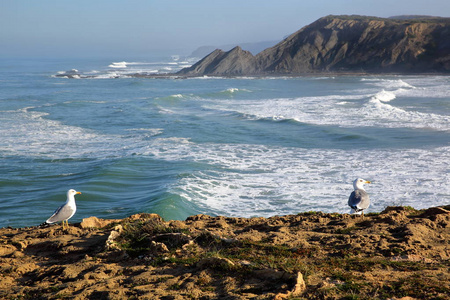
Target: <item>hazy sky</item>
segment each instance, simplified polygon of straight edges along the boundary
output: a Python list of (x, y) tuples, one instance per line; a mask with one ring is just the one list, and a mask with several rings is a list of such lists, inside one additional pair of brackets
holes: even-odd
[(189, 54), (199, 46), (233, 44), (264, 41), (277, 41), (321, 17), (331, 14), (357, 14), (384, 17), (405, 14), (418, 14), (450, 17), (450, 0), (271, 0), (120, 0), (0, 0), (0, 55), (4, 57), (9, 56), (123, 56), (144, 55), (148, 53)]

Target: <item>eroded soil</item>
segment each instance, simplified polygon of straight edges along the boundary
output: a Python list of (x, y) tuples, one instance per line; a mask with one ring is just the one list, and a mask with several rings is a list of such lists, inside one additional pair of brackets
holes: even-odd
[(380, 214), (370, 214), (365, 217), (315, 212), (267, 218), (234, 218), (199, 215), (193, 216), (184, 221), (164, 221), (155, 214), (140, 214), (121, 220), (102, 220), (92, 217), (63, 231), (60, 225), (17, 229), (7, 228), (0, 229), (0, 298), (11, 299), (286, 299), (397, 299), (450, 299), (450, 289), (450, 211), (448, 206), (418, 211), (407, 207), (390, 207)]

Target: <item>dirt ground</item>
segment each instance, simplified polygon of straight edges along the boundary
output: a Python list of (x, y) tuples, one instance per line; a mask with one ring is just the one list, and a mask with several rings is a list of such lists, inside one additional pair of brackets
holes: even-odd
[(46, 227), (12, 228), (0, 228), (0, 299), (406, 299), (450, 299), (450, 206), (417, 210), (407, 207), (389, 207), (381, 213), (358, 216), (313, 212), (266, 218), (236, 218), (195, 215), (183, 221), (165, 221), (155, 214), (140, 214), (121, 220), (103, 220), (91, 217), (64, 230), (58, 225)]

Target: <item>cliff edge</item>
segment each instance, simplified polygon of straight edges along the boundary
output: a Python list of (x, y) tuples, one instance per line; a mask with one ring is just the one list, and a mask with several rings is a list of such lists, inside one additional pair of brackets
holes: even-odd
[(216, 50), (192, 66), (179, 71), (177, 75), (196, 76), (213, 75), (218, 76), (241, 75), (298, 75), (310, 73), (335, 72), (351, 73), (355, 72), (380, 73), (450, 73), (450, 18), (426, 17), (407, 17), (381, 18), (361, 16), (326, 16), (292, 34), (278, 44), (255, 55), (236, 47), (227, 52)]
[(249, 218), (213, 217), (205, 215), (192, 216), (183, 221), (165, 221), (156, 214), (138, 214), (122, 220), (102, 220), (95, 217), (88, 218), (63, 230), (59, 224), (47, 227), (0, 228), (0, 299), (249, 299), (447, 299), (450, 292), (450, 210), (450, 206), (418, 210), (408, 207), (389, 207), (379, 214), (368, 214), (364, 217), (345, 214), (312, 212), (283, 216)]

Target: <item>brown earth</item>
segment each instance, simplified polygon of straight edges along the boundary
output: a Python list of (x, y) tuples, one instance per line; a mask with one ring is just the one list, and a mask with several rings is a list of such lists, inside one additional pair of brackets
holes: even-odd
[(102, 220), (92, 217), (63, 231), (61, 226), (0, 229), (0, 298), (5, 299), (450, 299), (450, 210), (450, 206), (418, 210), (407, 207), (390, 207), (379, 214), (370, 214), (365, 217), (315, 212), (265, 218), (234, 218), (199, 215), (193, 216), (184, 221), (163, 221), (159, 216), (152, 214), (135, 215), (122, 220)]

